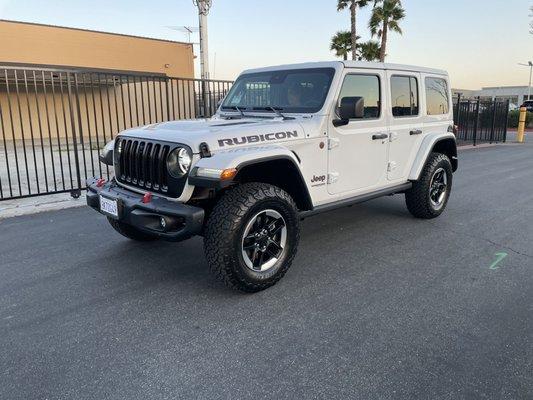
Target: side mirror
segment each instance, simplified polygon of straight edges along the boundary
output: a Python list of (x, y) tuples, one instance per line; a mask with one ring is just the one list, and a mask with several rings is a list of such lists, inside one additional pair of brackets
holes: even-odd
[(340, 119), (333, 120), (334, 126), (338, 126), (347, 125), (351, 119), (360, 119), (364, 118), (364, 97), (342, 97), (338, 111)]

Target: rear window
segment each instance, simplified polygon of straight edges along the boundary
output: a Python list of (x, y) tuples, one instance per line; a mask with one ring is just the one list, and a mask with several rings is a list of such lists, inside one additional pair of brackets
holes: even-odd
[(391, 87), (392, 109), (393, 116), (397, 118), (402, 117), (417, 116), (419, 112), (418, 99), (418, 83), (416, 78), (411, 76), (391, 76)]
[(440, 115), (449, 113), (449, 94), (448, 85), (445, 79), (430, 77), (425, 78), (426, 94), (426, 99), (427, 115)]

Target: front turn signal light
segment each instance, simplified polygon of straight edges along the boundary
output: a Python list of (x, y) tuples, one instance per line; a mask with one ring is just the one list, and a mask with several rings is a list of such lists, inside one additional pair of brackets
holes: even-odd
[(192, 175), (193, 176), (203, 177), (213, 179), (226, 180), (230, 180), (235, 177), (237, 173), (237, 169), (233, 168), (226, 169), (222, 169), (206, 168), (200, 167), (193, 170)]
[(224, 169), (220, 175), (220, 179), (223, 180), (229, 180), (233, 179), (236, 175), (237, 173), (237, 169), (232, 168), (230, 169)]

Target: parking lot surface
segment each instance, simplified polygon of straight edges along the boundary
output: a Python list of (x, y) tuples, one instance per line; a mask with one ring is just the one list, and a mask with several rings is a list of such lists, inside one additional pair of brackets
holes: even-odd
[(2, 220), (0, 226), (0, 399), (513, 399), (533, 399), (533, 148), (531, 144), (500, 146), (462, 152), (448, 209), (438, 220), (425, 221), (413, 219), (405, 209), (403, 196), (387, 197), (304, 220), (299, 252), (290, 271), (274, 288), (249, 296), (228, 290), (209, 276), (200, 238), (177, 244), (129, 242), (111, 229), (104, 218), (86, 207)]

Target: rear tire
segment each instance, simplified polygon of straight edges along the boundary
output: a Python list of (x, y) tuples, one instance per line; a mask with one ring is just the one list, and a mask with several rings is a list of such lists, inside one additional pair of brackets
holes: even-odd
[(116, 220), (112, 218), (108, 217), (108, 220), (110, 224), (118, 233), (127, 238), (132, 240), (144, 242), (153, 241), (158, 240), (158, 237), (149, 234), (141, 231), (137, 229), (132, 226), (120, 221)]
[(424, 167), (418, 180), (414, 182), (412, 188), (405, 192), (406, 205), (409, 211), (415, 218), (430, 219), (438, 217), (445, 209), (451, 192), (453, 175), (450, 159), (446, 155), (439, 153), (431, 153)]
[(229, 287), (246, 292), (258, 292), (276, 284), (288, 270), (296, 254), (299, 238), (299, 220), (296, 206), (291, 196), (278, 187), (262, 183), (246, 183), (229, 190), (216, 204), (207, 222), (204, 239), (204, 248), (208, 264), (212, 273)]

